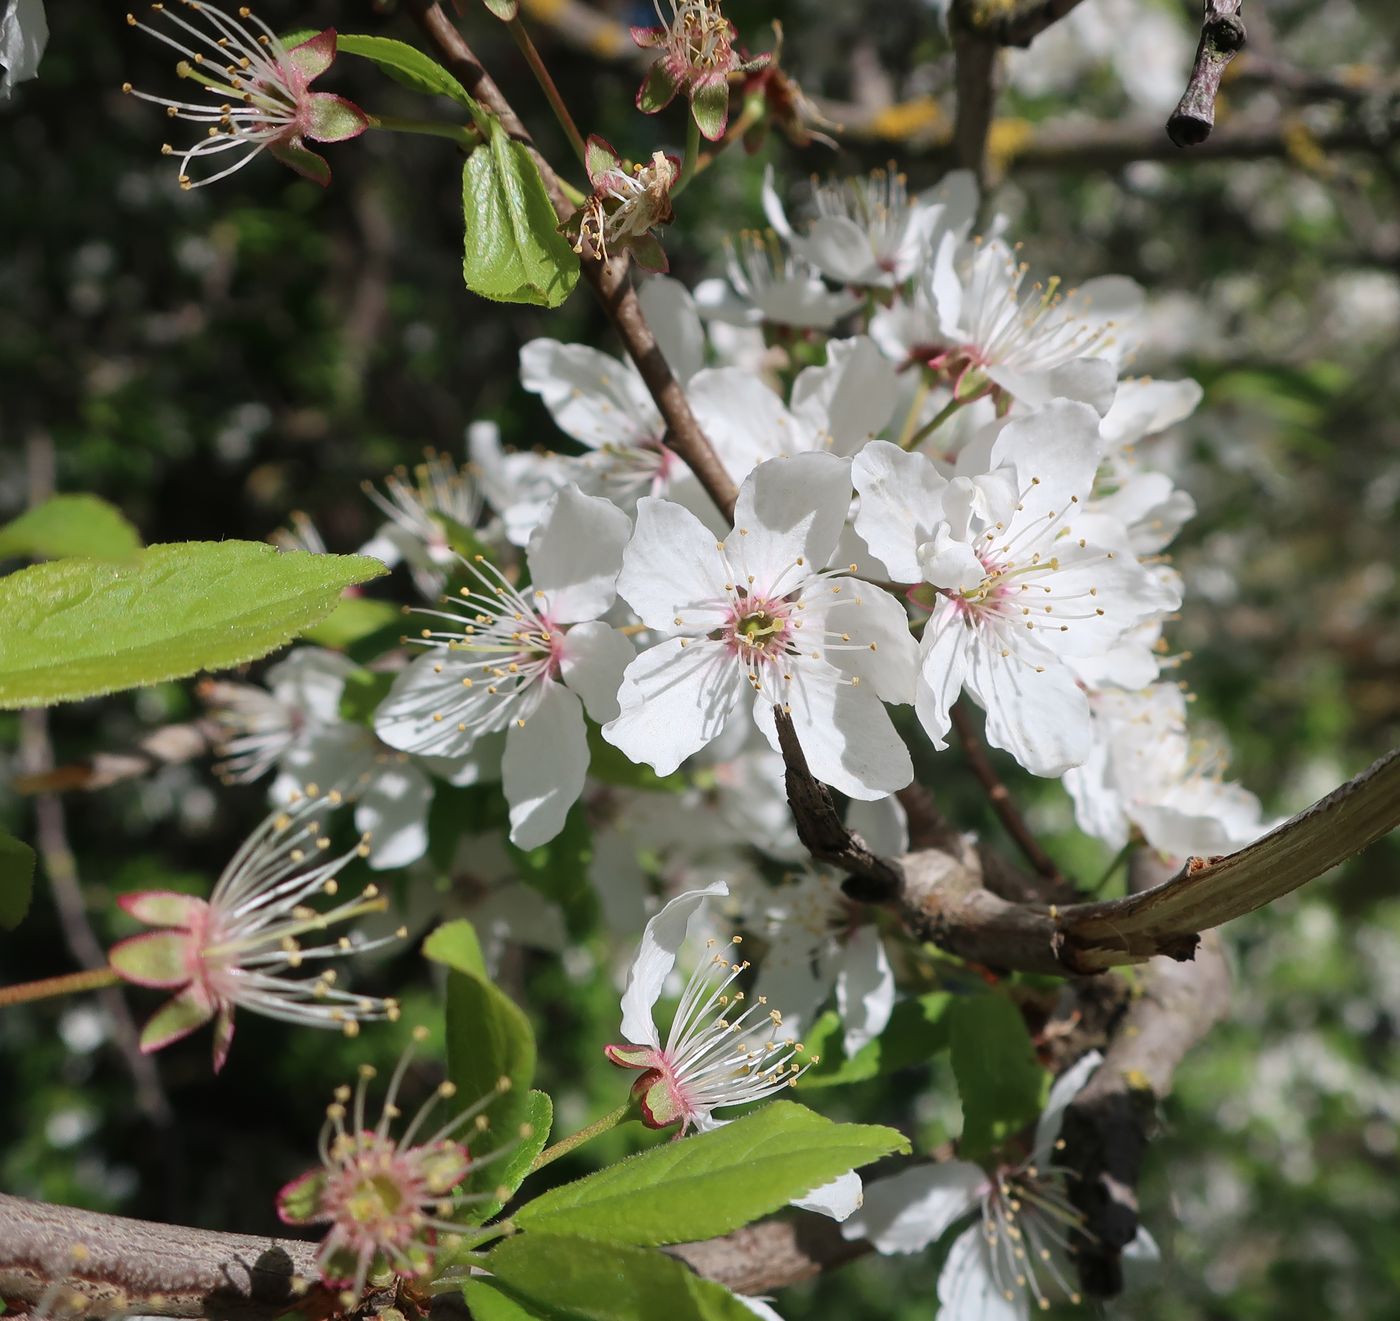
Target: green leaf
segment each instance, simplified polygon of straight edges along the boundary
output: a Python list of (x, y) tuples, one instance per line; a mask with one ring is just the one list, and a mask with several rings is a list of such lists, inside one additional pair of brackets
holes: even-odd
[(389, 602), (360, 596), (344, 597), (327, 618), (304, 632), (306, 641), (334, 650), (344, 651), (361, 641), (371, 638), (377, 633), (388, 632), (397, 635), (404, 631), (404, 619), (401, 608)]
[(428, 94), (448, 96), (476, 115), (480, 113), (477, 103), (451, 73), (415, 47), (403, 42), (378, 36), (337, 34), (337, 53), (346, 53), (370, 60), (378, 65), (394, 80), (414, 90)]
[(0, 708), (41, 706), (184, 677), (201, 670), (225, 668), (258, 658), (286, 644), (301, 631), (330, 614), (345, 587), (382, 575), (386, 567), (370, 557), (282, 553), (267, 544), (227, 541), (157, 545), (144, 550), (130, 566), (69, 559), (29, 567), (0, 580)]
[(510, 138), (497, 120), (491, 120), (487, 141), (473, 150), (463, 168), (463, 202), (465, 233), (463, 272), (467, 289), (495, 301), (556, 307), (563, 303), (577, 282), (580, 261), (558, 229), (558, 220), (534, 159), (527, 148)]
[(946, 992), (935, 992), (896, 1004), (885, 1030), (850, 1059), (842, 1055), (841, 1036), (845, 1028), (839, 1016), (831, 1012), (822, 1015), (803, 1038), (808, 1053), (821, 1056), (821, 1062), (803, 1075), (801, 1086), (806, 1089), (852, 1084), (888, 1075), (900, 1069), (927, 1062), (936, 1054), (948, 1048), (950, 1039), (947, 1011), (954, 998)]
[[(510, 1087), (488, 1109), (494, 1133), (507, 1136), (525, 1119), (536, 1062), (536, 1045), (528, 1019), (518, 1006), (488, 979), (474, 929), (464, 918), (441, 926), (425, 940), (424, 954), (452, 969), (447, 986), (447, 1033), (448, 1073), (464, 1103), (495, 1093), (501, 1078), (509, 1079)], [(487, 1166), (472, 1182), (475, 1188), (493, 1189), (499, 1180), (495, 1168)]]
[(517, 0), (482, 0), (486, 7), (501, 21), (509, 22), (515, 19), (518, 13), (518, 5)]
[(31, 902), (35, 854), (30, 846), (0, 830), (0, 929), (13, 930), (25, 917)]
[(116, 508), (93, 495), (56, 496), (31, 509), (0, 529), (0, 558), (23, 556), (39, 558), (78, 556), (111, 561), (130, 561), (139, 553), (142, 543), (135, 529)]
[(520, 1125), (529, 1127), (528, 1134), (495, 1133), (496, 1143), (517, 1142), (511, 1155), (501, 1164), (493, 1164), (484, 1174), (494, 1190), (505, 1191), (505, 1197), (493, 1197), (490, 1201), (471, 1206), (469, 1219), (473, 1223), (481, 1223), (498, 1213), (528, 1175), (534, 1162), (548, 1143), (553, 1123), (553, 1107), (550, 1097), (542, 1091), (532, 1089), (526, 1096)]
[(502, 1292), (497, 1285), (488, 1279), (468, 1279), (462, 1286), (462, 1295), (468, 1306), (473, 1321), (547, 1321), (545, 1314), (531, 1310)]
[(497, 1288), (527, 1309), (523, 1315), (558, 1321), (650, 1321), (663, 1317), (668, 1321), (753, 1321), (753, 1314), (722, 1286), (698, 1276), (680, 1261), (658, 1252), (609, 1244), (606, 1248), (580, 1239), (530, 1233), (503, 1240), (491, 1253), (487, 1262)]
[(1000, 995), (988, 994), (960, 998), (950, 1007), (951, 1061), (962, 1104), (964, 1123), (958, 1151), (963, 1160), (982, 1161), (1000, 1145), (1039, 1117), (1050, 1085), (1050, 1075), (1038, 1062), (1021, 1013), (1012, 1001)]
[(636, 1245), (676, 1243), (721, 1235), (779, 1209), (842, 1174), (909, 1145), (901, 1134), (886, 1127), (836, 1123), (792, 1102), (777, 1101), (715, 1131), (664, 1144), (536, 1197), (511, 1218), (519, 1228)]

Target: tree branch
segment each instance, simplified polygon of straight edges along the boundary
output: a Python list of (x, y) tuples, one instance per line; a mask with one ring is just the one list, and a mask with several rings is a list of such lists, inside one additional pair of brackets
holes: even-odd
[[(667, 427), (665, 442), (692, 471), (721, 512), (731, 521), (738, 490), (705, 436), (649, 326), (628, 276), (629, 262), (621, 258), (602, 262), (587, 248), (582, 255), (581, 272), (594, 291), (648, 389)], [(561, 221), (575, 210), (563, 191), (557, 173), (538, 152), (519, 117), (477, 59), (441, 5), (432, 0), (407, 0), (407, 7), (446, 64), (468, 91), (497, 116), (508, 134), (530, 147)]]
[(863, 1240), (845, 1240), (837, 1223), (821, 1215), (800, 1215), (790, 1219), (772, 1220), (748, 1226), (723, 1237), (673, 1246), (665, 1250), (687, 1263), (698, 1274), (721, 1283), (734, 1292), (752, 1295), (791, 1285), (870, 1253), (874, 1246)]
[(1205, 0), (1202, 31), (1190, 79), (1179, 103), (1167, 122), (1166, 131), (1171, 141), (1179, 148), (1198, 145), (1209, 136), (1214, 125), (1216, 99), (1225, 69), (1244, 45), (1246, 33), (1240, 14), (1243, 0)]

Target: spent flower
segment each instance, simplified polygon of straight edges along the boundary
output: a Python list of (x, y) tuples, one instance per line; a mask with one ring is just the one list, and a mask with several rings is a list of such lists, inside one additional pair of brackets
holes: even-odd
[[(341, 1301), (348, 1307), (359, 1300), (372, 1273), (388, 1272), (406, 1278), (423, 1278), (431, 1272), (443, 1238), (462, 1232), (453, 1216), (460, 1208), (491, 1197), (462, 1187), (483, 1164), (511, 1150), (510, 1145), (485, 1157), (474, 1156), (460, 1137), (465, 1127), (479, 1135), (488, 1129), (483, 1111), (499, 1095), (497, 1091), (458, 1111), (428, 1135), (420, 1137), (435, 1106), (455, 1099), (456, 1086), (448, 1080), (440, 1084), (397, 1138), (390, 1136), (394, 1121), (401, 1117), (397, 1096), (414, 1053), (411, 1045), (401, 1056), (390, 1079), (378, 1122), (370, 1128), (366, 1116), (367, 1089), (376, 1072), (372, 1066), (361, 1066), (356, 1087), (337, 1087), (318, 1141), (321, 1165), (287, 1184), (277, 1196), (278, 1213), (284, 1224), (329, 1226), (317, 1254), (317, 1267), (325, 1284), (342, 1288)], [(426, 1028), (414, 1032), (415, 1042), (426, 1040)]]
[(605, 266), (613, 253), (628, 250), (641, 268), (661, 273), (668, 269), (667, 255), (651, 231), (657, 226), (669, 224), (673, 217), (670, 192), (680, 176), (680, 160), (656, 150), (649, 161), (626, 170), (616, 150), (603, 138), (593, 134), (587, 142), (586, 166), (593, 191), (562, 229), (572, 238), (574, 251), (582, 254), (587, 245)]
[(122, 941), (109, 952), (111, 967), (129, 982), (178, 992), (146, 1023), (139, 1042), (144, 1053), (158, 1050), (215, 1019), (214, 1070), (222, 1069), (234, 1034), (234, 1011), (241, 1008), (294, 1024), (339, 1029), (356, 1036), (361, 1022), (397, 1018), (397, 1001), (339, 990), (335, 968), (302, 979), (287, 975), (306, 964), (378, 948), (400, 935), (361, 941), (348, 936), (304, 946), (302, 940), (387, 906), (374, 885), (322, 912), (306, 905), (310, 897), (337, 894), (337, 875), (352, 859), (369, 855), (367, 836), (340, 854), (332, 852), (324, 818), (343, 801), (337, 792), (322, 796), (310, 790), (296, 802), (269, 815), (234, 855), (207, 901), (176, 892), (148, 891), (122, 895), (117, 903), (139, 921), (160, 928)]
[[(336, 31), (327, 28), (290, 48), (245, 5), (231, 15), (201, 0), (171, 0), (151, 5), (152, 14), (175, 30), (173, 35), (127, 14), (127, 22), (181, 53), (177, 76), (196, 85), (209, 98), (205, 101), (184, 101), (135, 90), (129, 82), (123, 85), (124, 92), (166, 107), (168, 117), (206, 126), (205, 136), (181, 153), (179, 181), (184, 189), (203, 186), (231, 175), (264, 150), (299, 173), (324, 186), (330, 182), (331, 172), (324, 158), (306, 146), (306, 141), (337, 142), (354, 138), (369, 128), (370, 118), (355, 104), (338, 95), (311, 91), (311, 84), (330, 67), (336, 55)], [(241, 153), (234, 163), (200, 180), (188, 174), (191, 162), (231, 151)], [(178, 150), (167, 143), (161, 152), (171, 156)]]

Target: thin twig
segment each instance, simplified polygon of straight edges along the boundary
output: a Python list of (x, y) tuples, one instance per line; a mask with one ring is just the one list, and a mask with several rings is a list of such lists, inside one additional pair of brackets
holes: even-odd
[(1180, 101), (1167, 122), (1166, 131), (1171, 141), (1180, 148), (1199, 145), (1210, 135), (1215, 122), (1215, 103), (1224, 71), (1243, 46), (1246, 38), (1245, 26), (1240, 15), (1243, 0), (1205, 0), (1201, 37), (1189, 81)]
[(1058, 887), (1063, 887), (1064, 879), (1057, 866), (1040, 845), (1019, 811), (1010, 793), (997, 774), (961, 700), (953, 706), (951, 713), (952, 722), (967, 757), (970, 769), (984, 789), (995, 812), (1023, 855), (1037, 873)]

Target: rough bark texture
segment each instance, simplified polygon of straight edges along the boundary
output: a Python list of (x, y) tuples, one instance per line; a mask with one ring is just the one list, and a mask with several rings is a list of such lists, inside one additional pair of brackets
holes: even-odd
[(1190, 79), (1179, 103), (1166, 125), (1167, 134), (1175, 145), (1182, 148), (1200, 144), (1209, 136), (1214, 126), (1216, 98), (1225, 69), (1243, 47), (1247, 35), (1240, 13), (1243, 0), (1206, 0), (1200, 41)]

